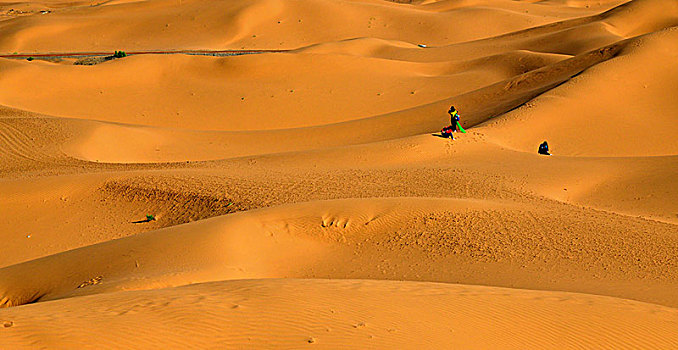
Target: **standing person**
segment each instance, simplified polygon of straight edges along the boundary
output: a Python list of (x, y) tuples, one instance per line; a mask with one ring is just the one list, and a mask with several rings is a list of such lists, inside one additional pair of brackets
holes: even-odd
[(455, 132), (457, 131), (457, 122), (461, 121), (460, 120), (460, 116), (458, 112), (455, 108), (454, 106), (451, 106), (448, 112), (448, 114), (450, 114), (452, 130)]

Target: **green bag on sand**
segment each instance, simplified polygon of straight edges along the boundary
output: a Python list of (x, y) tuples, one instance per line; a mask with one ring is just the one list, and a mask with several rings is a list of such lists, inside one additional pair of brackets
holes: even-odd
[(460, 132), (462, 133), (466, 133), (465, 129), (463, 128), (459, 122), (458, 120), (456, 123)]

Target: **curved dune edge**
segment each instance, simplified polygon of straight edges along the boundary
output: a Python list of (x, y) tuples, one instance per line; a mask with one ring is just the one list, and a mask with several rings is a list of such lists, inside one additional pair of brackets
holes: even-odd
[[(56, 65), (44, 62), (26, 62), (2, 60), (2, 83), (12, 87), (0, 95), (3, 104), (53, 115), (86, 118), (132, 124), (217, 130), (257, 130), (307, 126), (344, 121), (409, 109), (449, 97), (462, 95), (517, 76), (523, 85), (527, 83), (521, 74), (568, 56), (577, 56), (621, 42), (626, 39), (678, 25), (678, 11), (670, 0), (637, 0), (622, 5), (602, 14), (535, 27), (480, 41), (423, 50), (398, 47), (379, 37), (333, 43), (323, 40), (316, 45), (336, 45), (335, 49), (320, 56), (299, 49), (295, 54), (258, 55), (221, 58), (169, 56), (133, 57), (92, 67)], [(599, 62), (591, 62), (580, 69), (559, 65), (569, 76), (551, 80), (553, 74), (537, 78), (556, 84)], [(644, 26), (627, 19), (629, 12), (642, 12)], [(145, 103), (120, 102), (126, 94), (133, 94)], [(394, 62), (378, 60), (373, 57), (402, 59), (410, 62)], [(262, 78), (254, 86), (242, 76)], [(476, 109), (474, 104), (458, 103), (470, 111)], [(346, 75), (356, 76), (356, 70), (364, 72), (348, 82)], [(479, 122), (468, 114), (470, 126)], [(281, 76), (279, 68), (283, 66), (288, 76)], [(60, 88), (54, 89), (54, 80), (60, 81)], [(495, 112), (502, 113), (522, 103)], [(502, 96), (484, 96), (498, 100)], [(445, 117), (441, 111), (436, 116)]]
[[(463, 112), (465, 126), (471, 127), (497, 118), (498, 127), (483, 129), (503, 146), (532, 153), (534, 145), (548, 138), (556, 154), (574, 156), (651, 156), (676, 154), (675, 143), (655, 142), (656, 138), (671, 139), (676, 130), (671, 111), (676, 108), (674, 99), (662, 99), (662, 92), (673, 88), (676, 76), (673, 54), (678, 13), (675, 3), (665, 0), (634, 0), (599, 14), (534, 27), (482, 40), (427, 49), (403, 47), (398, 41), (364, 37), (335, 43), (322, 43), (287, 54), (259, 55), (216, 59), (204, 57), (134, 57), (95, 67), (62, 66), (41, 62), (2, 61), (7, 70), (1, 79), (12, 89), (6, 89), (5, 104), (62, 116), (99, 119), (102, 123), (87, 121), (76, 127), (76, 137), (63, 147), (65, 153), (81, 160), (114, 163), (150, 163), (221, 159), (261, 154), (300, 151), (381, 141), (437, 131), (448, 120), (444, 112), (452, 103)], [(278, 63), (293, 71), (294, 85), (304, 86), (291, 94), (292, 86), (270, 84), (268, 93), (249, 95), (259, 85), (243, 87), (251, 75), (279, 81)], [(328, 79), (338, 88), (349, 83), (342, 77), (358, 69), (375, 75), (347, 91), (326, 93), (323, 85), (309, 85), (308, 81)], [(120, 103), (128, 93), (140, 94), (147, 103)], [(412, 86), (425, 85), (429, 91), (414, 91), (394, 83), (404, 79)], [(621, 88), (612, 93), (597, 94), (608, 89), (610, 81), (619, 81)], [(381, 96), (384, 80), (400, 87)], [(643, 24), (628, 20), (630, 13), (643, 14)], [(215, 90), (204, 89), (206, 79), (212, 84), (226, 84)], [(71, 87), (53, 90), (54, 79)], [(278, 127), (275, 120), (284, 120), (295, 128)], [(163, 93), (144, 94), (159, 85)], [(620, 92), (629, 103), (616, 103)], [(624, 124), (615, 132), (599, 133)], [(224, 105), (225, 94), (234, 100)], [(252, 131), (217, 131), (245, 128)], [(352, 101), (335, 106), (336, 100)], [(532, 122), (529, 128), (523, 126), (526, 119)], [(394, 63), (380, 58), (404, 60)], [(196, 131), (183, 129), (210, 129), (214, 131)], [(118, 76), (135, 76), (124, 80)]]
[[(669, 286), (676, 283), (676, 276), (671, 273), (678, 240), (674, 226), (624, 217), (605, 220), (604, 215), (591, 212), (478, 200), (439, 198), (368, 198), (307, 202), (241, 212), (148, 232), (72, 250), (0, 269), (0, 306), (12, 306), (41, 301), (124, 290), (152, 289), (228, 279), (273, 278), (352, 278), (443, 281), (551, 290), (565, 290), (616, 296), (671, 305), (678, 303)], [(652, 230), (653, 236), (642, 235), (643, 230)]]
[[(370, 119), (389, 120), (399, 123), (403, 115), (423, 125), (417, 130), (434, 131), (446, 119), (444, 106), (454, 102), (474, 114), (465, 114), (469, 126), (518, 106), (529, 99), (590, 67), (614, 56), (618, 48), (593, 45), (591, 49), (600, 48), (600, 55), (586, 49), (574, 57), (539, 53), (512, 48), (475, 59), (456, 58), (440, 63), (392, 62), (368, 58), (337, 55), (291, 54), (268, 54), (221, 58), (169, 56), (130, 57), (123, 60), (92, 67), (55, 65), (47, 63), (1, 60), (0, 65), (6, 72), (0, 79), (0, 86), (12, 87), (0, 94), (2, 105), (51, 115), (149, 126), (218, 131), (264, 131), (308, 129), (324, 132), (327, 125), (351, 125), (355, 127), (372, 127), (366, 131), (375, 132), (375, 126), (363, 122)], [(142, 103), (120, 102), (129, 92), (146, 101)], [(344, 77), (357, 71), (366, 70), (358, 78), (347, 81)], [(55, 80), (61, 81), (61, 88), (47, 91)], [(287, 79), (276, 67), (284, 67), (292, 77)], [(29, 95), (24, 91), (36, 88), (40, 93)], [(496, 102), (490, 116), (485, 109)], [(262, 80), (252, 81), (248, 76), (256, 76)], [(135, 79), (119, 79), (128, 74)], [(412, 132), (406, 128), (400, 134)], [(369, 135), (360, 135), (369, 140)]]
[[(323, 0), (309, 0), (292, 2), (275, 0), (237, 1), (215, 3), (191, 0), (184, 0), (180, 2), (149, 1), (113, 3), (109, 6), (84, 6), (73, 9), (55, 10), (47, 16), (20, 17), (9, 20), (0, 27), (6, 34), (0, 40), (0, 51), (8, 52), (33, 50), (52, 51), (115, 50), (122, 46), (131, 51), (169, 47), (190, 49), (197, 48), (295, 48), (319, 42), (334, 41), (366, 36), (385, 37), (399, 37), (408, 42), (418, 43), (423, 41), (435, 45), (486, 38), (526, 28), (605, 10), (621, 2), (574, 11), (565, 6), (554, 4), (559, 11), (545, 10), (540, 6), (527, 6), (533, 12), (527, 15), (523, 10), (526, 4), (501, 3), (491, 6), (473, 1), (463, 3), (461, 8), (454, 3), (436, 7), (403, 5), (387, 1), (356, 1), (345, 3)], [(453, 28), (447, 24), (453, 21), (478, 24), (472, 27)], [(288, 37), (280, 39), (279, 32), (290, 33)], [(333, 13), (334, 17), (324, 18), (325, 13)]]
[[(320, 144), (325, 148), (381, 141), (437, 131), (444, 117), (440, 114), (452, 103), (470, 111), (465, 117), (465, 124), (471, 127), (518, 106), (588, 68), (613, 57), (623, 48), (625, 44), (617, 44), (568, 59), (462, 95), (413, 108), (363, 119), (313, 127), (265, 131), (218, 133), (213, 133), (214, 141), (221, 145), (215, 146), (224, 150), (222, 157), (244, 156), (265, 152), (269, 153), (318, 149)], [(163, 130), (144, 127), (112, 124), (90, 124), (83, 136), (66, 147), (66, 151), (77, 158), (93, 161), (137, 163), (147, 161), (175, 161), (186, 157), (188, 141), (211, 135), (200, 132)], [(176, 154), (160, 159), (152, 155), (161, 147), (171, 147)], [(122, 143), (121, 148), (110, 148), (112, 139)], [(265, 140), (282, 140), (274, 143)], [(210, 149), (205, 144), (200, 147)]]
[(442, 349), (457, 348), (478, 349), (557, 348), (562, 349), (604, 347), (627, 349), (673, 348), (678, 346), (678, 312), (671, 308), (614, 298), (571, 293), (534, 291), (477, 286), (399, 281), (270, 279), (226, 281), (147, 291), (121, 292), (75, 298), (0, 310), (0, 320), (6, 327), (0, 331), (0, 344), (15, 349), (32, 348), (36, 346), (97, 348), (114, 340), (117, 347), (133, 348), (182, 347), (274, 348), (295, 349), (311, 346), (322, 348), (350, 348), (356, 345), (373, 349)]
[[(222, 216), (135, 235), (72, 250), (0, 269), (0, 307), (19, 305), (41, 300), (55, 299), (77, 295), (107, 292), (114, 290), (147, 289), (226, 279), (285, 277), (296, 274), (306, 274), (309, 266), (327, 259), (328, 254), (345, 255), (341, 245), (362, 236), (368, 239), (370, 234), (406, 220), (419, 213), (446, 209), (453, 210), (482, 209), (484, 201), (468, 200), (413, 198), (375, 198), (369, 199), (324, 201), (285, 205)], [(105, 275), (103, 282), (80, 289), (81, 282)], [(29, 271), (42, 278), (30, 280), (23, 279), (23, 274)], [(69, 271), (66, 277), (62, 271)]]
[(668, 141), (678, 133), (678, 127), (674, 111), (678, 109), (678, 100), (666, 97), (666, 91), (672, 90), (678, 81), (678, 69), (675, 64), (676, 54), (678, 50), (678, 26), (667, 29), (638, 38), (621, 50), (616, 57), (588, 69), (584, 73), (553, 89), (548, 91), (516, 109), (478, 126), (477, 131), (487, 135), (489, 140), (508, 148), (531, 153), (535, 152), (536, 146), (544, 140), (548, 140), (552, 154), (575, 157), (640, 157), (678, 155), (678, 143)]

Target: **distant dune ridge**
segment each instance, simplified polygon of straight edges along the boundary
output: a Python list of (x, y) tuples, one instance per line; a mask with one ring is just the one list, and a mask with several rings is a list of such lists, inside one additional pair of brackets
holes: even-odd
[[(0, 335), (0, 348), (367, 348), (371, 349), (416, 348), (678, 348), (678, 181), (678, 67), (678, 4), (675, 0), (417, 1), (353, 0), (304, 0), (208, 1), (204, 0), (86, 1), (0, 1), (0, 54), (206, 50), (281, 50), (285, 52), (220, 57), (173, 54), (143, 54), (78, 66), (73, 58), (0, 59)], [(450, 104), (458, 108), (466, 132), (450, 140), (434, 136), (448, 121)], [(554, 156), (537, 156), (537, 146), (547, 139)]]

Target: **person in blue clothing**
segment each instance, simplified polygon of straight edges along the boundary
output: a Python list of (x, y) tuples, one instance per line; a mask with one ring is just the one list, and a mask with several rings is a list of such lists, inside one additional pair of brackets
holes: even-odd
[(538, 154), (551, 156), (549, 149), (549, 147), (547, 141), (545, 141), (539, 145)]

